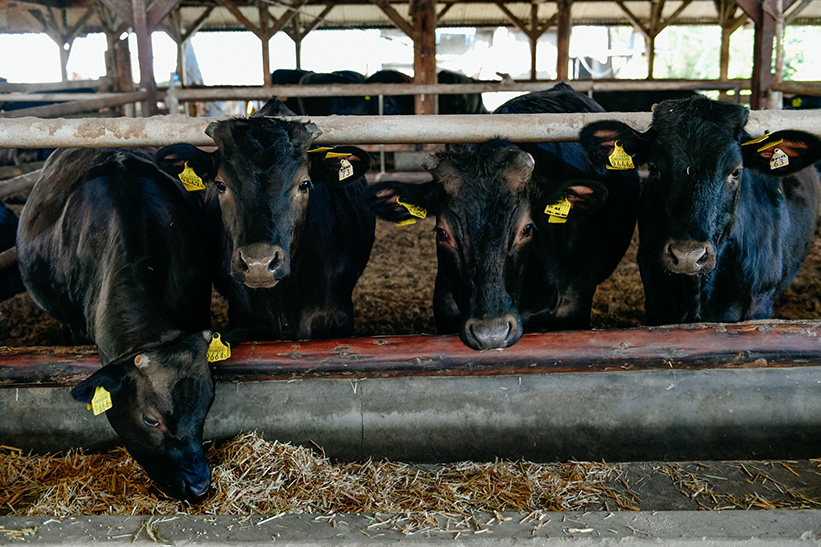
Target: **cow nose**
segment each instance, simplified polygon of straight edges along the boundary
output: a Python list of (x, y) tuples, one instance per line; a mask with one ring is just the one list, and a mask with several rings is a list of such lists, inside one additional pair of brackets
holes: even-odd
[(468, 318), (460, 332), (460, 336), (465, 344), (476, 350), (497, 349), (511, 346), (517, 342), (522, 334), (522, 328), (521, 321), (514, 315), (510, 313), (498, 317), (490, 318)]
[(243, 282), (250, 288), (269, 288), (275, 286), (278, 281), (289, 274), (289, 257), (281, 246), (262, 243), (258, 243), (238, 248), (235, 252), (232, 264), (232, 269), (234, 276)]
[(668, 240), (664, 247), (662, 260), (670, 272), (686, 275), (695, 275), (712, 271), (715, 265), (715, 251), (710, 242), (682, 240)]
[(210, 468), (206, 465), (202, 472), (193, 475), (189, 473), (184, 473), (184, 477), (186, 494), (186, 498), (190, 501), (194, 502), (199, 500), (206, 496), (210, 489)]

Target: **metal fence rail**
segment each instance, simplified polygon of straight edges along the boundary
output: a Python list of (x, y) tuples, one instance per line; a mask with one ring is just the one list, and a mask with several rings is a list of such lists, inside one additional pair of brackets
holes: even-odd
[[(316, 144), (389, 144), (478, 142), (495, 137), (520, 142), (575, 141), (582, 127), (591, 122), (606, 119), (619, 119), (639, 130), (646, 130), (651, 121), (651, 113), (574, 113), (570, 114), (501, 115), (405, 116), (374, 117), (370, 116), (339, 116), (310, 118), (324, 133), (316, 140)], [(88, 119), (57, 119), (21, 118), (4, 120), (0, 126), (0, 147), (53, 147), (154, 146), (185, 142), (195, 145), (213, 145), (213, 141), (203, 132), (215, 118), (192, 118), (176, 115), (144, 118)], [(821, 136), (821, 111), (752, 111), (746, 129), (752, 136), (783, 129), (798, 129)]]

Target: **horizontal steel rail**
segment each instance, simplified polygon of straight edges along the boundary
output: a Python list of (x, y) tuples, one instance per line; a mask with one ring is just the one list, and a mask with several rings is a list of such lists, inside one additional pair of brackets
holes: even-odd
[[(577, 141), (579, 131), (588, 123), (605, 119), (618, 119), (642, 131), (647, 129), (651, 121), (651, 113), (612, 113), (533, 114), (421, 116), (345, 116), (315, 117), (310, 119), (322, 132), (315, 142), (319, 144), (387, 144), (480, 142), (496, 136), (516, 142)], [(191, 118), (175, 115), (144, 118), (54, 119), (24, 118), (4, 120), (0, 127), (0, 147), (16, 148), (48, 147), (160, 146), (182, 142), (206, 146), (215, 144), (203, 131), (216, 118)], [(821, 135), (821, 111), (752, 111), (745, 129), (753, 135), (784, 129), (797, 129)]]

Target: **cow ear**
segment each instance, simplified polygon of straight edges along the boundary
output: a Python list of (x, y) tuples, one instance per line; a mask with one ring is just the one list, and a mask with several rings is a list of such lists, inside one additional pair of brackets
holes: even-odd
[(330, 150), (320, 149), (308, 153), (310, 165), (309, 169), (312, 182), (316, 184), (325, 184), (331, 186), (347, 185), (365, 176), (371, 165), (371, 159), (368, 153), (361, 149), (353, 146), (339, 146)]
[(744, 166), (765, 173), (780, 177), (790, 175), (813, 164), (821, 159), (821, 139), (811, 134), (794, 130), (784, 130), (768, 134), (761, 138), (742, 142), (742, 149)]
[(115, 393), (121, 389), (126, 377), (129, 373), (129, 364), (126, 362), (119, 362), (106, 365), (71, 390), (71, 394), (76, 400), (87, 403), (91, 403), (96, 391), (96, 387), (103, 387), (110, 393)]
[(263, 117), (294, 116), (298, 115), (287, 107), (284, 102), (274, 95), (258, 110), (248, 116), (252, 118)]
[(606, 202), (608, 195), (608, 190), (603, 184), (590, 180), (574, 180), (566, 183), (560, 188), (555, 190), (544, 199), (541, 208), (544, 214), (539, 217), (551, 223), (559, 223), (570, 222), (574, 216), (581, 214), (588, 214), (599, 210)]
[(402, 222), (417, 218), (425, 218), (428, 213), (435, 214), (435, 206), (434, 196), (436, 189), (436, 183), (430, 182), (421, 184), (407, 183), (395, 181), (384, 181), (368, 186), (365, 193), (365, 204), (381, 219), (394, 222)]
[[(605, 168), (621, 170), (625, 170), (637, 167), (646, 161), (646, 136), (624, 123), (612, 120), (606, 120), (589, 124), (582, 129), (579, 139), (580, 143), (593, 167), (597, 170)], [(626, 156), (621, 155), (620, 150), (624, 152)]]
[(162, 148), (156, 152), (154, 159), (155, 164), (163, 171), (175, 178), (179, 177), (186, 169), (186, 164), (199, 178), (209, 181), (215, 178), (217, 171), (217, 165), (216, 152), (210, 153), (201, 150), (189, 144), (174, 144)]

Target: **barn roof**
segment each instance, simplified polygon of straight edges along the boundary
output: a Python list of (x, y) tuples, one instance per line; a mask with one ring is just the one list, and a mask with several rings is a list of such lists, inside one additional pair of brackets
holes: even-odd
[[(99, 6), (92, 0), (0, 0), (0, 33), (43, 32), (52, 17), (58, 28), (71, 29), (80, 26), (77, 35), (101, 31), (103, 27)], [(406, 20), (410, 20), (408, 0), (399, 1), (379, 0), (346, 0), (331, 2), (312, 0), (298, 9), (303, 25), (309, 25), (321, 16), (323, 21), (320, 28), (329, 29), (372, 28), (395, 28), (391, 19), (376, 2), (387, 4)], [(477, 0), (457, 0), (438, 3), (439, 27), (492, 27), (513, 25), (510, 17), (498, 4), (503, 4), (508, 11), (524, 23), (531, 19), (531, 1), (496, 2)], [(650, 19), (651, 1), (631, 1), (572, 0), (571, 5), (571, 20), (573, 25), (631, 25), (630, 19), (624, 8), (641, 21)], [(201, 30), (205, 31), (246, 30), (234, 14), (215, 0), (182, 0), (180, 7), (184, 27), (190, 27), (210, 8)], [(691, 0), (676, 17), (676, 24), (719, 24), (715, 0)], [(790, 24), (821, 24), (821, 0), (796, 1), (788, 13), (797, 12)], [(231, 0), (254, 26), (259, 24), (260, 14), (254, 0)], [(539, 22), (548, 22), (557, 12), (557, 2), (536, 0), (535, 4)], [(265, 0), (271, 16), (276, 19), (283, 16), (298, 0)], [(685, 2), (681, 0), (667, 0), (664, 4), (662, 19), (674, 14)], [(334, 7), (323, 14), (329, 4)]]

